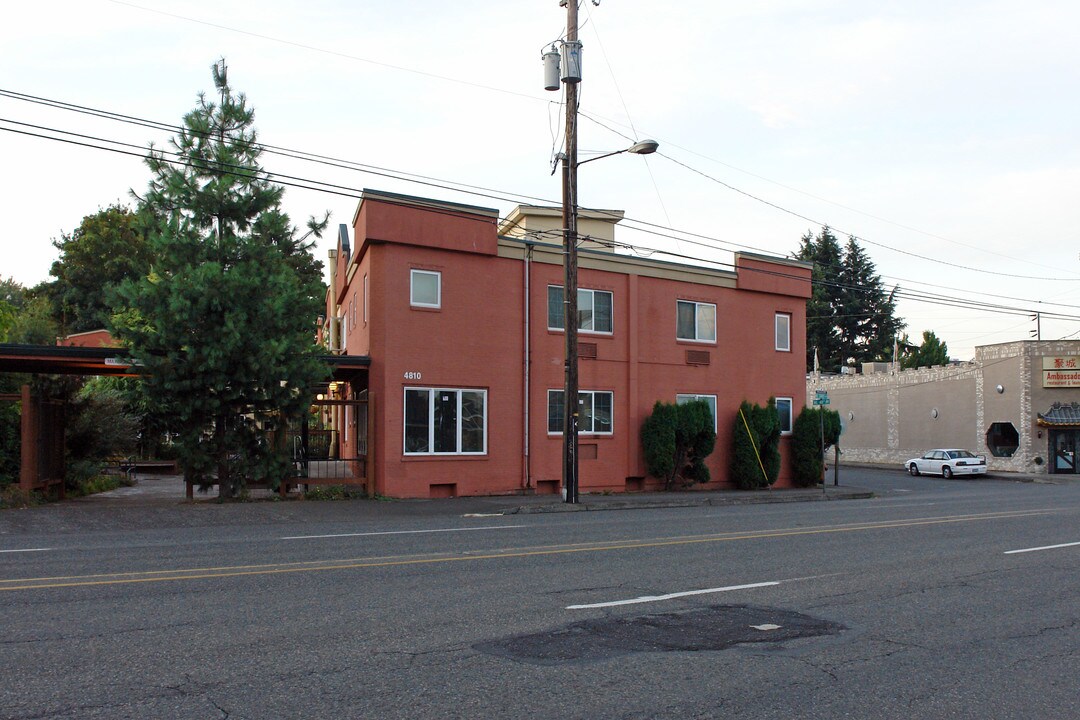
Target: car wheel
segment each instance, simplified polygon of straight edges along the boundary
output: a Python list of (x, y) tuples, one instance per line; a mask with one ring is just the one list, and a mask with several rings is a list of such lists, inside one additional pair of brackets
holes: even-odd
[(944, 479), (949, 479), (953, 476), (953, 472), (949, 466), (943, 466), (942, 471), (942, 475)]
[(918, 476), (920, 473), (918, 468), (915, 463), (911, 463), (908, 468), (910, 476)]

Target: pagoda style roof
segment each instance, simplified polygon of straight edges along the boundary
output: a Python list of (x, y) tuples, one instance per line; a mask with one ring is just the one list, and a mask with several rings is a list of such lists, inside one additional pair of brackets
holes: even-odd
[(1080, 427), (1080, 403), (1075, 402), (1069, 403), (1054, 402), (1049, 411), (1045, 413), (1039, 413), (1037, 417), (1037, 424), (1042, 427)]

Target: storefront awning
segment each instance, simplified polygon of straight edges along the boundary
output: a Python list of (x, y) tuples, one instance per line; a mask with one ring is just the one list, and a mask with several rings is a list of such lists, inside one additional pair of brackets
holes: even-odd
[(1047, 413), (1039, 413), (1037, 417), (1037, 425), (1042, 427), (1080, 428), (1080, 403), (1075, 402), (1069, 403), (1055, 402)]

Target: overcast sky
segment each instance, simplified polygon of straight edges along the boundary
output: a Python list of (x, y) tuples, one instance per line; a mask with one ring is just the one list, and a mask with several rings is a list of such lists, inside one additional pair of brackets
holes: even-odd
[[(635, 138), (659, 139), (662, 155), (611, 157), (581, 168), (579, 197), (583, 206), (623, 209), (629, 219), (655, 225), (651, 233), (620, 225), (617, 241), (728, 263), (735, 248), (789, 256), (805, 233), (828, 223), (843, 240), (860, 237), (888, 287), (945, 298), (933, 303), (904, 299), (898, 308), (913, 339), (930, 329), (947, 342), (952, 358), (972, 359), (975, 346), (1030, 338), (1030, 309), (1069, 317), (1041, 319), (1042, 339), (1080, 337), (1080, 70), (1076, 47), (1080, 5), (1066, 0), (903, 2), (764, 0), (752, 2), (604, 0), (597, 6), (586, 0), (581, 8), (584, 73), (581, 91), (580, 155), (624, 148)], [(372, 188), (497, 208), (504, 215), (518, 202), (559, 202), (559, 177), (551, 175), (551, 159), (562, 143), (560, 94), (544, 92), (540, 53), (563, 33), (567, 16), (556, 0), (367, 2), (363, 1), (64, 0), (6, 5), (0, 32), (0, 90), (176, 125), (202, 91), (213, 92), (210, 66), (222, 55), (228, 60), (230, 85), (249, 96), (263, 143), (367, 166), (367, 172), (265, 155), (269, 171), (342, 186), (341, 195), (291, 187), (285, 205), (296, 223), (330, 209), (333, 225), (351, 222), (359, 189)], [(58, 136), (57, 130), (98, 138), (65, 138), (96, 145), (119, 140), (132, 154), (169, 138), (167, 132), (33, 103), (0, 95), (0, 274), (30, 286), (46, 278), (57, 253), (51, 241), (77, 227), (82, 217), (144, 190), (149, 176), (140, 158), (10, 131)], [(1009, 307), (1014, 315), (957, 307), (957, 300)], [(332, 232), (317, 252), (325, 260)]]

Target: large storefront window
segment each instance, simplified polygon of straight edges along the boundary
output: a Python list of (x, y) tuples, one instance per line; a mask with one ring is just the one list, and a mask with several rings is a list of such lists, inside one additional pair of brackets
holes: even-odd
[(404, 402), (404, 452), (408, 455), (436, 454), (441, 455), (464, 454), (482, 454), (486, 452), (486, 391), (430, 388), (406, 388)]

